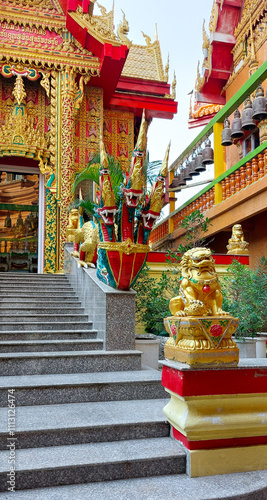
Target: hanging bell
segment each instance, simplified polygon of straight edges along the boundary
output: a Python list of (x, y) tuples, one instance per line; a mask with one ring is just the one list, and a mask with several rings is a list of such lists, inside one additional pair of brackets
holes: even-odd
[(211, 142), (208, 137), (208, 139), (205, 142), (205, 146), (202, 153), (202, 164), (205, 165), (213, 164), (214, 162), (214, 153), (212, 148), (211, 147)]
[(245, 108), (242, 114), (242, 120), (241, 118), (242, 124), (241, 129), (246, 131), (250, 131), (254, 129), (256, 126), (256, 125), (252, 118), (253, 111), (252, 110), (252, 103), (250, 99), (251, 98), (247, 98), (245, 102)]
[(224, 126), (221, 137), (221, 145), (225, 146), (229, 146), (232, 145), (233, 142), (231, 136), (230, 120), (226, 117), (224, 121)]
[(238, 139), (244, 136), (244, 133), (242, 129), (241, 131), (241, 124), (242, 126), (240, 115), (240, 113), (238, 109), (237, 108), (234, 114), (234, 117), (231, 128), (231, 138), (234, 139)]
[(254, 120), (261, 121), (265, 119), (267, 117), (266, 100), (264, 96), (264, 90), (263, 88), (260, 84), (257, 88), (256, 92), (256, 96), (252, 104), (252, 108), (253, 112), (252, 117)]
[(202, 161), (203, 159), (202, 154), (202, 150), (203, 149), (199, 148), (197, 154), (195, 169), (195, 171), (200, 172), (205, 171), (206, 169), (205, 165), (203, 165)]
[(195, 150), (194, 150), (190, 164), (190, 172), (192, 176), (195, 176), (200, 175), (200, 172), (195, 170), (196, 165), (196, 161), (197, 157)]
[(188, 160), (186, 160), (185, 164), (185, 168), (183, 170), (183, 177), (185, 181), (190, 181), (192, 178), (192, 174), (190, 172), (190, 165)]

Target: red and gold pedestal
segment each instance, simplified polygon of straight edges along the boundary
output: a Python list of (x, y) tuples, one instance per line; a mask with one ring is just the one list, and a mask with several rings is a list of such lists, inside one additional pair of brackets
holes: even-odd
[(185, 364), (174, 361), (163, 361), (162, 384), (172, 397), (163, 410), (172, 427), (173, 437), (178, 440), (185, 446), (188, 455), (187, 466), (187, 473), (192, 477), (260, 470), (267, 469), (267, 360), (252, 359), (248, 360), (243, 359), (237, 367), (193, 368)]
[(172, 316), (164, 319), (165, 328), (170, 336), (165, 345), (164, 354), (167, 359), (189, 364), (191, 366), (213, 366), (217, 365), (232, 366), (237, 366), (239, 359), (239, 350), (232, 337), (236, 330), (238, 325), (238, 319), (230, 316), (190, 316), (182, 317)]

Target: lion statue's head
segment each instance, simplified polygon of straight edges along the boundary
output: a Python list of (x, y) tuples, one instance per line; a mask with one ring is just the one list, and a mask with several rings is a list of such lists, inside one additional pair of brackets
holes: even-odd
[(201, 280), (208, 280), (216, 276), (215, 265), (214, 259), (212, 257), (210, 249), (203, 247), (197, 247), (187, 251), (183, 256), (181, 262), (181, 269), (182, 277), (185, 278), (198, 281)]

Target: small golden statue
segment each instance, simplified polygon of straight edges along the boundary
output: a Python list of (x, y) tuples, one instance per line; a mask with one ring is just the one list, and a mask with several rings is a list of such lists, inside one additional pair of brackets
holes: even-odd
[(232, 228), (232, 235), (230, 239), (228, 240), (227, 251), (228, 249), (227, 254), (232, 255), (247, 255), (249, 254), (248, 247), (249, 243), (245, 241), (244, 240), (244, 236), (241, 224), (235, 224)]
[(75, 233), (78, 228), (79, 218), (79, 214), (78, 209), (73, 208), (73, 209), (70, 210), (69, 217), (69, 222), (67, 228), (67, 242), (74, 242), (75, 234)]
[(223, 298), (221, 293), (221, 289), (216, 272), (214, 260), (208, 248), (201, 247), (189, 250), (184, 255), (181, 261), (181, 282), (178, 296), (171, 299), (169, 306), (172, 316), (164, 319), (165, 327), (170, 336), (166, 343), (164, 352), (167, 359), (184, 362), (190, 365), (229, 365), (233, 366), (237, 365), (239, 358), (239, 351), (235, 343), (231, 338), (238, 325), (238, 319), (232, 317), (222, 309)]

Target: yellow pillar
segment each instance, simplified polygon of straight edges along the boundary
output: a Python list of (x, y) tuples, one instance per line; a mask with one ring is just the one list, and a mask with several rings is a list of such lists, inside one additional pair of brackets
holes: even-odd
[[(224, 148), (221, 144), (221, 135), (223, 128), (223, 123), (216, 122), (213, 127), (214, 139), (214, 170), (215, 178), (221, 175), (225, 171), (224, 158)], [(221, 183), (217, 183), (215, 186), (215, 204), (221, 203), (222, 199), (222, 192)]]
[[(169, 194), (169, 214), (171, 214), (175, 209), (175, 193), (171, 192)], [(169, 219), (169, 234), (171, 234), (173, 232), (174, 228), (173, 220), (170, 216)], [(169, 175), (169, 186), (173, 180), (174, 176), (174, 172), (170, 170)]]

